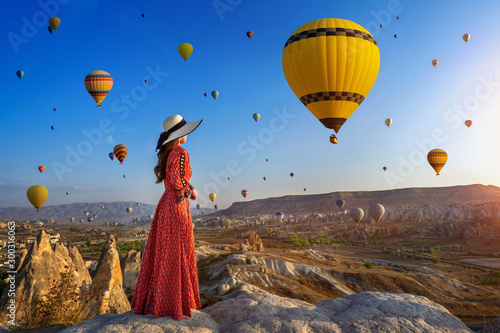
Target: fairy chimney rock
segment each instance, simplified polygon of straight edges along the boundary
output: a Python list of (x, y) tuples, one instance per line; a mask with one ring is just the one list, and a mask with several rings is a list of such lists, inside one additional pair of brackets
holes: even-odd
[(264, 247), (260, 238), (256, 232), (252, 232), (247, 239), (245, 243), (241, 243), (240, 246), (239, 250), (243, 252), (246, 251), (264, 252)]

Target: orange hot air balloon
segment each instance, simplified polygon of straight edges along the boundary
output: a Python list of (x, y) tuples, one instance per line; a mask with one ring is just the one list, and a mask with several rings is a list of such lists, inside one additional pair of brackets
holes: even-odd
[(270, 159), (266, 159), (266, 162), (270, 161), (268, 160)]
[(101, 104), (106, 97), (110, 91), (113, 85), (113, 80), (110, 74), (104, 71), (100, 70), (95, 71), (91, 72), (85, 77), (84, 83), (87, 90), (97, 103), (97, 107), (101, 109)]
[(246, 190), (242, 190), (241, 193), (244, 198), (246, 198), (247, 194), (248, 196), (248, 191)]
[(40, 172), (40, 173), (44, 173), (42, 172), (46, 169), (45, 168), (42, 164), (42, 166), (39, 166), (38, 169)]
[(465, 124), (469, 129), (472, 124), (472, 121), (471, 120), (467, 120), (466, 119)]
[(428, 153), (427, 157), (428, 161), (432, 168), (436, 171), (436, 175), (439, 175), (440, 170), (442, 169), (447, 161), (448, 157), (447, 153), (444, 150), (440, 149), (433, 149)]
[(115, 156), (120, 162), (120, 164), (123, 164), (123, 161), (128, 154), (128, 148), (126, 145), (120, 144), (115, 146), (113, 152)]
[(248, 31), (246, 34), (249, 39), (253, 36), (254, 33), (252, 31)]
[(432, 65), (436, 68), (438, 64), (438, 59), (437, 61), (436, 59), (432, 61)]

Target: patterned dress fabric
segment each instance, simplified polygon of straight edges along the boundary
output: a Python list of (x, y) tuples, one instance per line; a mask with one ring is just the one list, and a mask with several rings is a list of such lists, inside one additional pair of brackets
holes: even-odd
[(191, 317), (191, 309), (201, 308), (200, 302), (198, 280), (190, 206), (188, 198), (192, 191), (192, 187), (189, 183), (192, 172), (187, 151), (178, 144), (169, 153), (166, 168), (166, 177), (164, 181), (165, 190), (156, 208), (145, 250), (136, 287), (131, 305), (134, 313), (142, 315), (151, 314), (155, 317), (171, 316), (175, 319), (181, 319), (185, 316)]

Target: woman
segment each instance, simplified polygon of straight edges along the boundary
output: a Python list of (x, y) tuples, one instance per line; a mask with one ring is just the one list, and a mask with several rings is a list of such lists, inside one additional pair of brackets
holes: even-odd
[(182, 319), (184, 315), (191, 318), (191, 308), (200, 308), (197, 268), (196, 263), (189, 198), (193, 200), (197, 199), (197, 191), (189, 182), (192, 172), (187, 151), (179, 145), (186, 142), (186, 136), (197, 128), (202, 120), (188, 123), (178, 114), (167, 118), (163, 124), (164, 131), (160, 136), (157, 146), (158, 154), (158, 163), (154, 170), (158, 183), (163, 181), (165, 190), (157, 206), (146, 245), (138, 279), (131, 305), (134, 313), (143, 315), (152, 314), (155, 318), (165, 316), (171, 316), (175, 319)]

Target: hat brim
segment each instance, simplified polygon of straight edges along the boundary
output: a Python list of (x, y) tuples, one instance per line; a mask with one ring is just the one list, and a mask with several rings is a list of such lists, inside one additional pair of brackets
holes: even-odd
[(163, 142), (163, 145), (167, 143), (175, 140), (193, 132), (201, 123), (203, 119), (201, 120), (192, 122), (188, 122), (183, 126), (179, 129), (171, 133), (169, 137), (166, 141)]

